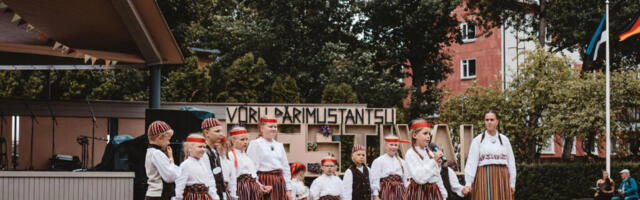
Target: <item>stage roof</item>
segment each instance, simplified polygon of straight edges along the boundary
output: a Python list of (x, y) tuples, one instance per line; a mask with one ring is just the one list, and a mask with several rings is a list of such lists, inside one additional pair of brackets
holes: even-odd
[[(185, 61), (155, 0), (4, 0), (0, 0), (6, 7), (0, 9), (0, 59), (0, 64), (3, 68), (20, 67), (67, 66), (91, 66), (91, 61), (85, 62), (86, 55), (96, 58), (96, 66), (105, 65), (107, 60), (116, 61), (119, 67), (142, 67), (150, 65), (164, 65), (181, 64)], [(62, 52), (62, 45), (54, 50), (54, 41), (67, 47), (72, 51)], [(46, 39), (40, 37), (42, 33), (46, 34)]]

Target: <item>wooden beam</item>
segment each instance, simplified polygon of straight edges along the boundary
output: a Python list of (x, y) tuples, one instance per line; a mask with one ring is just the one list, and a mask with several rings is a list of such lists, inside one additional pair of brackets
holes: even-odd
[(165, 63), (150, 33), (144, 23), (144, 22), (133, 3), (129, 0), (111, 0), (113, 6), (127, 28), (128, 31), (134, 40), (145, 60), (147, 65), (160, 65)]

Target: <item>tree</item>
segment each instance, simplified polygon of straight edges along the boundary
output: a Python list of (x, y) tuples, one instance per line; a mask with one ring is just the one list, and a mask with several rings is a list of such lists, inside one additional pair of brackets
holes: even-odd
[(358, 103), (358, 101), (357, 94), (354, 93), (350, 85), (343, 83), (337, 85), (335, 84), (328, 84), (325, 88), (322, 93), (322, 103), (325, 104), (329, 104), (352, 103)]
[[(452, 13), (455, 8), (460, 5), (460, 1), (440, 1), (410, 1), (388, 0), (378, 0), (374, 1), (367, 1), (363, 7), (363, 17), (359, 31), (363, 34), (364, 41), (374, 50), (375, 54), (374, 62), (383, 66), (399, 66), (407, 61), (412, 71), (409, 75), (413, 81), (411, 90), (411, 118), (432, 114), (436, 112), (440, 99), (440, 92), (436, 85), (446, 78), (451, 71), (450, 67), (450, 56), (444, 50), (457, 40), (459, 34), (457, 17)], [(422, 91), (424, 85), (427, 89), (426, 93)]]
[(249, 53), (235, 60), (231, 66), (224, 71), (227, 81), (225, 91), (217, 95), (217, 100), (224, 102), (233, 102), (254, 103), (258, 102), (258, 91), (263, 82), (262, 74), (267, 65), (265, 61), (261, 58), (255, 58), (252, 53)]
[[(595, 69), (604, 69), (604, 56), (600, 56), (596, 62), (592, 62), (592, 56), (585, 55), (584, 53), (594, 33), (605, 13), (605, 1), (597, 1), (565, 0), (561, 1), (539, 0), (512, 1), (508, 0), (489, 1), (476, 0), (471, 0), (466, 3), (469, 13), (466, 17), (470, 20), (475, 20), (477, 24), (487, 30), (504, 25), (529, 34), (538, 36), (538, 41), (543, 41), (548, 32), (552, 39), (551, 43), (542, 43), (548, 46), (550, 51), (557, 52), (564, 50), (570, 50), (580, 52), (584, 71), (591, 71)], [(611, 63), (613, 69), (623, 69), (635, 66), (640, 63), (640, 54), (636, 50), (640, 42), (640, 37), (630, 38), (622, 42), (618, 42), (617, 36), (632, 20), (640, 9), (640, 4), (623, 1), (610, 1), (610, 29), (609, 34), (611, 41)], [(604, 55), (604, 48), (600, 48), (600, 55)]]
[(298, 88), (295, 79), (290, 76), (286, 76), (284, 81), (279, 77), (276, 78), (272, 86), (271, 91), (271, 103), (300, 103), (299, 89)]
[(209, 70), (210, 66), (206, 66), (200, 69), (198, 66), (198, 58), (195, 56), (189, 56), (186, 60), (184, 65), (174, 70), (169, 72), (168, 79), (164, 82), (162, 90), (163, 94), (162, 96), (165, 100), (169, 101), (192, 102), (196, 101), (199, 102), (205, 102), (213, 100), (213, 94), (211, 92), (211, 87), (214, 87), (212, 79)]

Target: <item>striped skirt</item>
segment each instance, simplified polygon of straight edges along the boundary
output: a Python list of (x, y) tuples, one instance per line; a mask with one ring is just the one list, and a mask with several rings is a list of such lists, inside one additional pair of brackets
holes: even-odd
[(195, 185), (186, 186), (183, 193), (183, 199), (186, 200), (210, 200), (214, 199), (208, 194), (208, 187), (203, 184), (193, 184)]
[(336, 196), (329, 195), (326, 195), (321, 197), (320, 196), (319, 200), (340, 200), (340, 196), (336, 195)]
[(443, 200), (442, 195), (436, 183), (432, 183), (420, 184), (417, 183), (412, 179), (405, 193), (404, 200)]
[(267, 194), (264, 194), (263, 199), (268, 200), (277, 200), (286, 199), (286, 183), (281, 170), (274, 170), (272, 171), (258, 171), (257, 175), (261, 183), (266, 186), (272, 186), (271, 192)]
[(242, 174), (244, 175), (240, 175), (237, 179), (237, 191), (236, 191), (238, 198), (238, 200), (258, 200), (262, 199), (262, 191), (255, 178), (252, 178), (251, 175), (247, 174)]
[(506, 165), (487, 165), (483, 166), (479, 166), (476, 171), (475, 179), (472, 185), (471, 196), (471, 200), (512, 200), (514, 199), (510, 191), (510, 187), (509, 174), (508, 169)]
[(388, 176), (380, 179), (380, 192), (379, 197), (383, 200), (398, 200), (403, 199), (405, 189), (401, 176), (397, 175), (390, 175)]

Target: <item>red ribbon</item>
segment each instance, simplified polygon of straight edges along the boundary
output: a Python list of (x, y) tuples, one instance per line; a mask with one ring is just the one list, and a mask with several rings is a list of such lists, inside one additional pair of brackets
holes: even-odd
[(231, 130), (230, 135), (234, 136), (232, 135), (246, 134), (247, 132), (247, 130), (237, 130), (236, 131), (232, 131)]
[(333, 162), (335, 165), (337, 162), (335, 159), (331, 158), (326, 158), (321, 160), (321, 164), (324, 164), (326, 162)]
[(193, 142), (204, 143), (207, 141), (203, 138), (191, 137), (187, 137), (186, 140), (186, 142)]
[(412, 124), (410, 128), (412, 130), (418, 128), (422, 128), (424, 127), (431, 128), (431, 125), (428, 123), (414, 123), (416, 124)]
[(396, 139), (398, 138), (389, 139), (385, 138), (384, 140), (387, 142), (393, 143), (397, 142), (399, 143), (403, 143), (410, 144), (410, 141), (406, 140)]
[(273, 119), (261, 117), (260, 120), (260, 122), (267, 123), (277, 123), (277, 120), (275, 119)]

